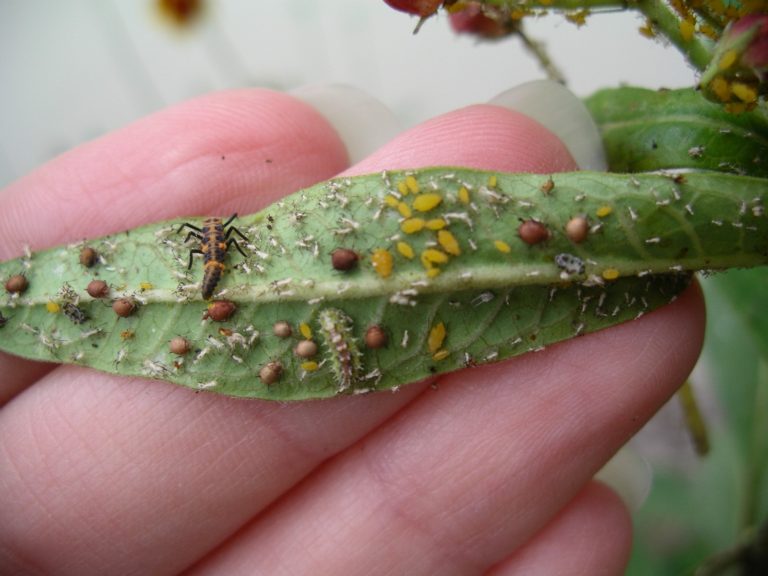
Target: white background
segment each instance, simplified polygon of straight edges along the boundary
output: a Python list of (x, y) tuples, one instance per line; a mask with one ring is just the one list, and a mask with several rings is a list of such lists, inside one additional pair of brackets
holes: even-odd
[[(364, 89), (392, 108), (407, 126), (450, 109), (485, 100), (520, 82), (543, 77), (543, 73), (515, 38), (493, 43), (478, 43), (473, 37), (453, 35), (444, 14), (429, 20), (417, 36), (411, 35), (417, 19), (391, 9), (381, 0), (238, 0), (210, 1), (205, 16), (190, 30), (178, 31), (158, 18), (151, 0), (0, 0), (0, 187), (59, 153), (165, 106), (206, 92), (244, 86), (261, 86), (285, 90), (312, 83), (348, 83)], [(546, 42), (551, 56), (566, 74), (570, 88), (582, 97), (601, 87), (626, 83), (655, 88), (692, 85), (695, 76), (676, 51), (644, 38), (637, 31), (642, 19), (634, 14), (612, 13), (593, 15), (581, 30), (557, 14), (529, 23), (528, 34)]]

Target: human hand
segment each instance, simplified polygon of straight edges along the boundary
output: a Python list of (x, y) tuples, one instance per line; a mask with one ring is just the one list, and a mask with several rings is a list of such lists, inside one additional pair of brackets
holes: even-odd
[[(0, 355), (0, 394), (8, 401), (0, 411), (0, 573), (111, 574), (283, 574), (621, 574), (630, 548), (630, 520), (614, 492), (590, 478), (672, 394), (696, 361), (703, 333), (703, 304), (695, 285), (674, 303), (634, 321), (494, 365), (464, 370), (388, 393), (287, 404), (243, 400), (192, 391), (163, 382), (113, 376), (74, 366), (55, 367)], [(552, 172), (576, 169), (573, 157), (556, 136), (531, 119), (497, 106), (476, 106), (449, 113), (409, 130), (349, 169), (344, 144), (325, 119), (301, 101), (275, 92), (251, 90), (208, 96), (164, 111), (58, 158), (0, 193), (0, 259), (18, 256), (25, 242), (35, 249), (123, 230), (151, 221), (186, 215), (224, 215), (256, 211), (288, 193), (336, 175), (435, 165), (460, 165), (491, 170)]]

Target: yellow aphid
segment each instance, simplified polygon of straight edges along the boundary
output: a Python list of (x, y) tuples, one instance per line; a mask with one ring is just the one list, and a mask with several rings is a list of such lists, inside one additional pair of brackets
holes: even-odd
[(439, 245), (450, 255), (457, 256), (461, 254), (461, 250), (457, 240), (451, 232), (447, 230), (440, 230), (437, 236)]
[(596, 212), (596, 216), (600, 218), (602, 218), (606, 217), (611, 214), (613, 210), (611, 206), (605, 205), (603, 205), (598, 208)]
[(679, 27), (680, 33), (684, 41), (686, 42), (690, 41), (693, 37), (695, 29), (695, 25), (693, 21), (689, 19), (685, 19), (679, 23)]
[(722, 76), (716, 76), (709, 84), (709, 88), (717, 97), (722, 102), (728, 102), (731, 98), (731, 86)]
[(408, 218), (401, 223), (401, 229), (404, 233), (408, 234), (412, 234), (420, 231), (424, 228), (425, 224), (424, 220), (420, 218)]
[(409, 206), (404, 202), (399, 202), (397, 206), (397, 208), (401, 216), (405, 218), (409, 218), (412, 216), (412, 212), (410, 206)]
[(310, 326), (306, 323), (302, 322), (299, 326), (299, 330), (303, 337), (308, 340), (312, 339), (312, 331)]
[(149, 282), (142, 282), (141, 281), (140, 286), (141, 291), (147, 291), (153, 289), (153, 285)]
[(470, 197), (469, 192), (466, 187), (463, 186), (459, 189), (458, 194), (458, 200), (464, 204), (469, 204), (470, 201)]
[(381, 278), (386, 278), (391, 275), (393, 267), (393, 256), (388, 250), (379, 248), (373, 251), (371, 258), (372, 265), (377, 273)]
[(307, 372), (313, 372), (317, 370), (318, 370), (319, 366), (317, 362), (315, 361), (305, 361), (300, 365), (303, 370)]
[(422, 261), (439, 264), (448, 262), (448, 257), (445, 253), (433, 248), (428, 248), (422, 252)]
[(46, 305), (46, 310), (50, 313), (59, 313), (61, 309), (60, 305), (59, 304), (55, 302), (49, 301)]
[(723, 54), (718, 63), (718, 68), (721, 70), (726, 70), (734, 64), (738, 58), (738, 50), (732, 49), (728, 50)]
[(427, 274), (428, 278), (433, 278), (439, 275), (441, 271), (439, 268), (435, 267), (431, 267), (427, 269)]
[(436, 325), (432, 327), (428, 336), (427, 345), (428, 343), (428, 349), (431, 354), (434, 354), (441, 349), (447, 333), (446, 327), (442, 321)]
[(436, 361), (440, 361), (445, 359), (446, 358), (450, 355), (449, 351), (445, 349), (440, 349), (432, 355), (432, 359)]
[(751, 105), (739, 102), (731, 102), (725, 104), (724, 108), (728, 113), (733, 114), (740, 114), (745, 112), (749, 109)]
[(732, 82), (731, 87), (732, 93), (743, 102), (748, 103), (748, 104), (757, 102), (758, 94), (755, 88), (741, 82)]
[(511, 252), (511, 248), (509, 244), (501, 240), (495, 240), (493, 245), (497, 248), (496, 249), (503, 253), (509, 253)]
[(642, 35), (648, 38), (654, 38), (656, 35), (653, 22), (649, 19), (647, 19), (645, 24), (638, 29), (641, 34)]
[(490, 175), (488, 179), (488, 187), (493, 188), (497, 187), (497, 176), (495, 175)]
[(405, 181), (400, 181), (398, 184), (398, 192), (403, 195), (408, 195), (409, 191), (408, 187)]
[(718, 36), (718, 32), (711, 26), (704, 24), (700, 26), (700, 32), (706, 36), (713, 40), (717, 40)]
[(448, 223), (444, 219), (440, 218), (432, 219), (426, 221), (425, 225), (427, 229), (432, 230), (440, 230), (446, 227)]
[(609, 281), (617, 279), (621, 275), (618, 269), (612, 268), (608, 268), (602, 271), (602, 276), (605, 280), (609, 280)]
[(417, 197), (413, 203), (413, 208), (418, 211), (422, 212), (426, 212), (431, 210), (438, 206), (442, 201), (442, 196), (435, 193), (427, 193)]
[(417, 194), (420, 190), (419, 184), (415, 177), (410, 175), (405, 178), (405, 183), (409, 191), (414, 194)]
[(396, 247), (399, 253), (406, 258), (411, 259), (414, 257), (414, 252), (412, 247), (407, 243), (401, 241), (397, 243)]
[(396, 197), (390, 194), (385, 197), (384, 200), (387, 205), (392, 208), (397, 208), (400, 202)]

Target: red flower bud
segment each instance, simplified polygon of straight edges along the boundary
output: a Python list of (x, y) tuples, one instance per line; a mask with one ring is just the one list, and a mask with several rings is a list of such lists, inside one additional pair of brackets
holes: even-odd
[(768, 13), (757, 13), (748, 15), (733, 23), (725, 32), (724, 39), (738, 42), (741, 36), (748, 38), (746, 46), (741, 55), (741, 64), (754, 69), (757, 74), (762, 74), (764, 79), (768, 68)]
[(451, 26), (455, 32), (473, 34), (488, 39), (498, 38), (512, 34), (516, 30), (515, 21), (503, 16), (491, 7), (485, 8), (480, 3), (471, 3), (462, 9), (450, 14)]
[(440, 0), (385, 0), (386, 4), (399, 11), (417, 15), (423, 18), (430, 16), (435, 13), (443, 2)]

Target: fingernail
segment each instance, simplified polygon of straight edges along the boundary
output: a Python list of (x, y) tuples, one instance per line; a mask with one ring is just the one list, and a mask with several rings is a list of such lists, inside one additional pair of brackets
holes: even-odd
[(608, 168), (600, 134), (596, 125), (584, 104), (571, 92), (559, 83), (548, 80), (539, 80), (525, 83), (501, 93), (492, 99), (490, 103), (518, 111), (534, 119), (558, 136), (568, 149), (580, 168), (584, 170), (604, 171)]
[(634, 512), (640, 508), (647, 498), (651, 488), (653, 476), (652, 470), (648, 462), (628, 447), (624, 447), (596, 474), (595, 479), (600, 481), (612, 488), (621, 498), (630, 511)]
[(355, 87), (341, 84), (327, 84), (306, 86), (290, 91), (291, 94), (315, 108), (332, 124), (347, 148), (350, 163), (355, 163), (368, 155), (393, 138), (401, 129), (398, 119), (384, 104), (367, 93)]

